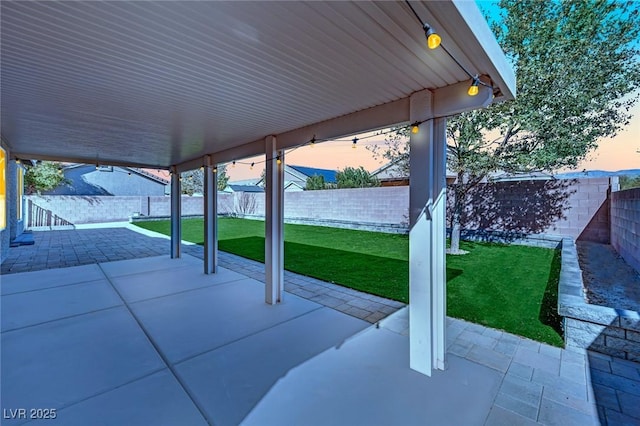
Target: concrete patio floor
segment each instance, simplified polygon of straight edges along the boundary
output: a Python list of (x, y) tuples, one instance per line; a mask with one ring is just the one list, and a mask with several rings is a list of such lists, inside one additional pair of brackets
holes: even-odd
[(242, 273), (223, 267), (216, 276), (203, 275), (201, 260), (189, 255), (175, 261), (163, 256), (1, 275), (2, 312), (1, 356), (3, 424), (24, 424), (31, 419), (11, 419), (18, 408), (56, 408), (56, 418), (46, 424), (182, 425), (199, 424), (280, 424), (341, 425), (368, 424), (500, 425), (535, 424), (587, 425), (591, 424), (640, 425), (640, 365), (590, 352), (567, 351), (456, 319), (448, 319), (448, 369), (429, 378), (408, 369), (408, 309), (402, 309), (374, 325), (314, 301), (288, 293), (283, 304), (276, 306), (265, 305), (263, 284), (243, 273), (257, 273), (253, 264), (234, 259)]

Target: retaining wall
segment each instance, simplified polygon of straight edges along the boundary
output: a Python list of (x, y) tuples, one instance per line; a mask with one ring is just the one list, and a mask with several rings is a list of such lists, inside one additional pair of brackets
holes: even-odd
[(640, 188), (635, 188), (611, 193), (611, 244), (614, 248), (625, 260), (625, 261), (637, 271), (640, 272)]
[(586, 301), (581, 270), (579, 264), (577, 252), (574, 240), (566, 238), (562, 240), (561, 269), (559, 283), (558, 312), (563, 317), (565, 342), (566, 346), (595, 351), (619, 358), (635, 361), (640, 361), (640, 314), (636, 312), (589, 304)]

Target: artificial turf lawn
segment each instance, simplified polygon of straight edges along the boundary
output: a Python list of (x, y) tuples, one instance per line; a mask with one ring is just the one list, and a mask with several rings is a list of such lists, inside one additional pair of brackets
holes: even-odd
[[(447, 256), (447, 315), (456, 317), (562, 347), (559, 317), (556, 312), (558, 279), (560, 266), (559, 251), (533, 247), (463, 242), (460, 247), (470, 253), (463, 256)], [(408, 236), (313, 226), (285, 224), (285, 268), (291, 271), (399, 301), (408, 302)], [(218, 223), (219, 249), (264, 263), (264, 222), (232, 218), (219, 218)], [(182, 239), (203, 244), (203, 219), (185, 219), (182, 223)], [(136, 222), (140, 227), (169, 235), (171, 224), (167, 221)]]

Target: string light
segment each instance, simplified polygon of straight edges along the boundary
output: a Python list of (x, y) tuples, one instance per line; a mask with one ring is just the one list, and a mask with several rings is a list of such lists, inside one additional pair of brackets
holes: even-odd
[(250, 166), (250, 170), (253, 170), (254, 166), (255, 163), (253, 161)]
[(217, 173), (218, 169), (217, 170), (217, 166), (214, 166), (213, 171), (213, 173)]
[(441, 39), (440, 35), (435, 32), (431, 26), (424, 22), (423, 26), (427, 40), (427, 44), (428, 48), (433, 50), (439, 47), (441, 43)]
[(236, 162), (237, 161), (233, 160), (232, 165), (233, 168), (235, 168)]
[(467, 92), (469, 96), (476, 96), (479, 92), (479, 85), (480, 81), (477, 75), (473, 77), (472, 83), (468, 89), (468, 92)]
[[(423, 123), (431, 120), (430, 118), (429, 120), (417, 121), (409, 125), (400, 127), (390, 128), (388, 130), (379, 132), (370, 135), (359, 137), (361, 138), (355, 137), (352, 139), (319, 139), (314, 135), (312, 139), (298, 145), (285, 150), (285, 153), (290, 153), (305, 146), (313, 147), (315, 143), (326, 142), (351, 142), (352, 148), (357, 148), (357, 143), (362, 140), (379, 137), (387, 134), (394, 133), (403, 128), (415, 132), (414, 127), (418, 128)], [(247, 162), (233, 160), (231, 165), (235, 166), (235, 164), (246, 165), (251, 168), (258, 164), (263, 164), (273, 160), (278, 164), (283, 164), (279, 154), (276, 157), (268, 158), (259, 161)], [(217, 171), (217, 166), (213, 170), (215, 174)]]
[(411, 133), (416, 134), (420, 133), (419, 132), (419, 124), (421, 123), (416, 122), (411, 125)]
[(479, 86), (481, 85), (490, 88), (494, 91), (495, 89), (492, 85), (487, 84), (480, 80), (477, 74), (475, 75), (470, 72), (466, 67), (462, 65), (444, 45), (441, 45), (441, 38), (427, 23), (422, 20), (408, 0), (405, 0), (405, 2), (423, 27), (427, 40), (427, 44), (430, 49), (434, 49), (441, 46), (443, 51), (472, 79), (472, 83), (467, 92), (469, 96), (476, 96), (479, 92)]

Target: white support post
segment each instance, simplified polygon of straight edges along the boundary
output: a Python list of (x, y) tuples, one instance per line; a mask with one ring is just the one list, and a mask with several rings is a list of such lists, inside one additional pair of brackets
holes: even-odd
[(446, 318), (445, 295), (444, 199), (439, 189), (444, 185), (445, 175), (445, 166), (442, 159), (446, 151), (444, 135), (444, 119), (433, 120), (433, 94), (426, 90), (412, 94), (410, 101), (410, 122), (421, 122), (418, 133), (410, 135), (410, 232), (409, 236), (410, 324), (410, 368), (429, 376), (433, 368), (444, 369), (445, 363), (444, 359)]
[(446, 366), (445, 360), (446, 346), (446, 212), (446, 118), (438, 118), (434, 120), (432, 145), (434, 150), (433, 185), (432, 245), (431, 253), (433, 300), (432, 320), (433, 328), (433, 365), (435, 369), (444, 370)]
[(181, 244), (181, 189), (180, 176), (175, 167), (172, 167), (171, 182), (171, 258), (179, 258), (181, 254), (180, 252)]
[(268, 136), (265, 140), (266, 167), (265, 176), (265, 270), (266, 277), (265, 284), (265, 300), (267, 304), (276, 304), (282, 301), (284, 285), (284, 160), (284, 151), (277, 151), (276, 136)]
[[(410, 133), (410, 202), (409, 217), (410, 221), (409, 244), (409, 276), (410, 292), (409, 296), (410, 332), (410, 368), (429, 376), (432, 370), (432, 326), (431, 257), (430, 253), (432, 236), (430, 194), (433, 159), (431, 146), (433, 130), (433, 121), (426, 121), (419, 126), (419, 133)], [(432, 94), (428, 91), (420, 91), (410, 97), (410, 122), (429, 120), (432, 116)]]
[(204, 161), (204, 273), (207, 274), (217, 273), (218, 258), (217, 221), (217, 170), (213, 164), (211, 156), (207, 155)]

